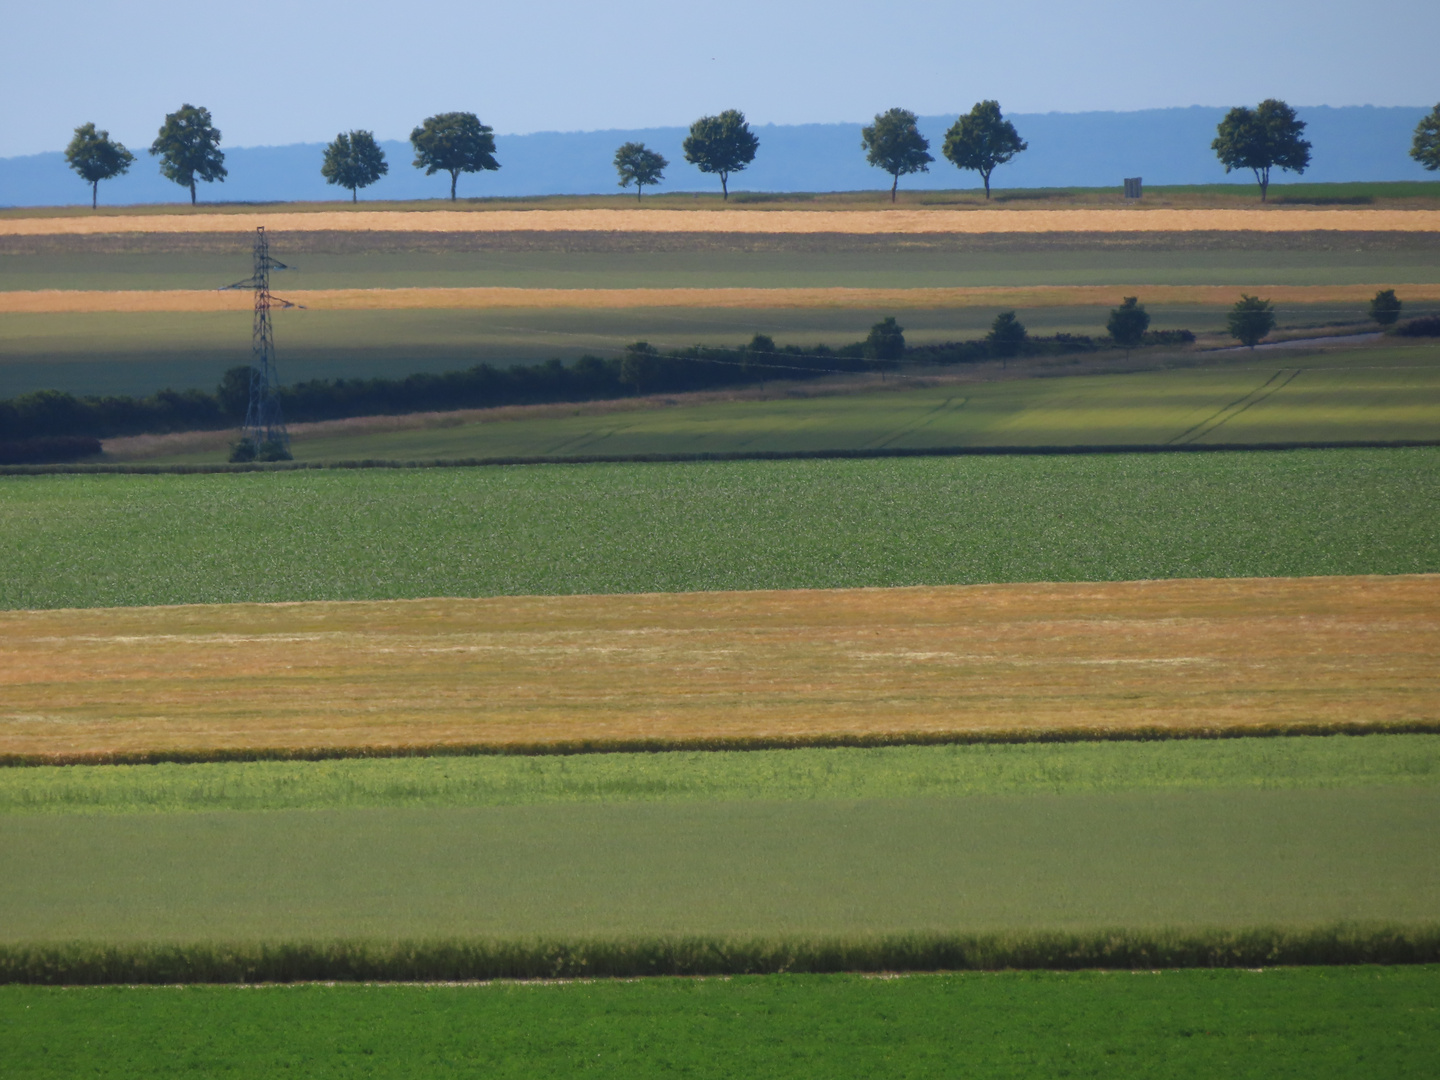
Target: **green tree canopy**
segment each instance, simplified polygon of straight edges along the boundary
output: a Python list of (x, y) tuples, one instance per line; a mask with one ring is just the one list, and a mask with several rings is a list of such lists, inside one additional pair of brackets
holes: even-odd
[(218, 148), (222, 133), (214, 127), (209, 109), (183, 104), (178, 111), (166, 115), (165, 120), (149, 150), (150, 154), (160, 157), (160, 171), (165, 177), (189, 189), (193, 206), (197, 201), (196, 181), (223, 182), (228, 173), (224, 166), (224, 154)]
[(626, 142), (615, 152), (614, 165), (620, 177), (619, 186), (625, 188), (635, 183), (638, 201), (645, 185), (654, 185), (663, 179), (664, 170), (670, 164), (662, 155), (637, 142)]
[(867, 161), (873, 166), (881, 168), (892, 175), (892, 204), (895, 200), (899, 176), (928, 171), (928, 164), (935, 160), (928, 152), (929, 142), (918, 130), (916, 114), (901, 108), (893, 108), (882, 114), (876, 114), (874, 125), (862, 128), (862, 148), (866, 150)]
[(1241, 300), (1236, 303), (1226, 318), (1230, 334), (1246, 346), (1253, 349), (1274, 327), (1276, 319), (1271, 302), (1243, 293)]
[(1212, 148), (1228, 173), (1237, 169), (1251, 169), (1261, 189), (1262, 202), (1266, 201), (1272, 167), (1303, 174), (1310, 161), (1311, 143), (1301, 138), (1306, 125), (1285, 102), (1275, 99), (1266, 99), (1254, 111), (1244, 106), (1232, 108), (1220, 124)]
[(108, 131), (97, 131), (93, 123), (86, 123), (76, 128), (72, 139), (65, 152), (67, 164), (84, 179), (92, 184), (92, 210), (98, 206), (98, 183), (127, 172), (135, 158), (123, 145), (110, 139)]
[(864, 343), (864, 353), (867, 358), (888, 361), (897, 361), (903, 358), (905, 347), (903, 330), (894, 317), (887, 317), (880, 322), (873, 325)]
[(1022, 140), (1011, 122), (1003, 119), (998, 101), (986, 100), (976, 104), (968, 114), (959, 118), (947, 132), (943, 150), (944, 156), (960, 169), (980, 172), (983, 179), (986, 199), (990, 198), (990, 179), (994, 169), (1028, 148), (1028, 144)]
[(728, 178), (731, 173), (743, 171), (754, 158), (760, 142), (750, 130), (743, 113), (737, 110), (727, 110), (716, 116), (703, 117), (693, 123), (683, 145), (685, 159), (705, 173), (716, 174), (721, 178), (723, 198), (728, 201)]
[(660, 355), (658, 350), (647, 342), (639, 341), (625, 347), (621, 360), (619, 376), (621, 382), (632, 386), (638, 391), (644, 391), (655, 379), (660, 371)]
[(1397, 322), (1402, 308), (1402, 301), (1397, 297), (1394, 289), (1385, 289), (1377, 292), (1369, 305), (1369, 317), (1381, 326), (1389, 326)]
[(426, 176), (448, 171), (452, 180), (450, 195), (453, 202), (456, 198), (456, 185), (461, 172), (497, 171), (500, 167), (494, 156), (496, 147), (492, 128), (481, 123), (474, 113), (450, 112), (429, 117), (411, 132), (410, 141), (416, 152), (414, 167), (426, 169)]
[(325, 148), (321, 172), (328, 183), (344, 187), (352, 191), (352, 202), (358, 201), (358, 189), (372, 184), (389, 172), (383, 151), (377, 143), (372, 132), (364, 130), (355, 130), (348, 133), (341, 133)]
[(1428, 170), (1440, 170), (1440, 103), (1421, 120), (1415, 130), (1410, 156)]
[(1026, 329), (1016, 316), (1015, 311), (1005, 311), (997, 315), (987, 336), (986, 341), (992, 353), (1008, 363), (1008, 358), (1018, 355), (1027, 337)]
[(1111, 311), (1107, 324), (1107, 331), (1118, 346), (1124, 348), (1128, 356), (1129, 351), (1140, 344), (1150, 324), (1150, 317), (1136, 297), (1125, 297), (1121, 306)]

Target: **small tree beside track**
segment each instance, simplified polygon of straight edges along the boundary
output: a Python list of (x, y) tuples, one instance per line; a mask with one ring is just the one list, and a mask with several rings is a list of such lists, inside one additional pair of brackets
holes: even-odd
[(1262, 203), (1266, 201), (1272, 167), (1303, 174), (1310, 161), (1311, 143), (1301, 138), (1306, 125), (1285, 102), (1275, 99), (1266, 99), (1254, 111), (1244, 106), (1232, 108), (1220, 124), (1212, 148), (1228, 173), (1236, 169), (1251, 169), (1260, 187)]
[(455, 202), (459, 174), (498, 170), (500, 166), (494, 155), (496, 147), (492, 128), (481, 123), (476, 114), (465, 112), (451, 112), (430, 116), (411, 132), (410, 141), (415, 151), (414, 166), (425, 170), (427, 176), (446, 171), (451, 177), (450, 199)]
[(873, 125), (862, 128), (862, 148), (866, 149), (867, 162), (892, 174), (891, 202), (895, 203), (899, 176), (928, 171), (928, 164), (935, 160), (928, 152), (929, 142), (918, 130), (916, 114), (906, 109), (893, 108), (882, 114), (877, 114)]
[(1018, 319), (1014, 311), (1004, 311), (997, 315), (985, 340), (991, 354), (1002, 358), (1002, 367), (1008, 367), (1008, 359), (1018, 355), (1027, 340), (1027, 330)]
[(719, 176), (722, 184), (722, 198), (728, 202), (728, 178), (731, 173), (742, 171), (752, 162), (758, 149), (759, 141), (750, 129), (743, 113), (738, 110), (727, 110), (716, 116), (705, 116), (693, 123), (683, 144), (684, 158), (702, 172)]
[(1107, 331), (1117, 346), (1125, 349), (1128, 358), (1130, 351), (1141, 344), (1150, 324), (1150, 317), (1136, 297), (1125, 297), (1121, 306), (1111, 311), (1107, 324)]
[(1397, 297), (1394, 289), (1385, 289), (1377, 292), (1369, 307), (1369, 317), (1382, 327), (1390, 327), (1398, 321), (1402, 307), (1402, 301)]
[(351, 190), (353, 203), (358, 201), (358, 189), (373, 184), (389, 172), (383, 151), (377, 143), (372, 132), (364, 130), (355, 130), (348, 133), (340, 133), (325, 149), (321, 172), (327, 182)]
[(136, 159), (123, 145), (110, 139), (108, 131), (97, 131), (94, 123), (86, 123), (75, 129), (74, 135), (65, 152), (67, 164), (92, 186), (92, 210), (98, 206), (98, 182), (125, 174)]
[(222, 133), (214, 127), (210, 112), (206, 108), (183, 104), (179, 110), (166, 116), (165, 121), (149, 150), (150, 155), (160, 157), (160, 171), (164, 176), (189, 190), (193, 206), (197, 201), (197, 181), (223, 182), (228, 173), (224, 166), (224, 154), (219, 148)]
[(620, 178), (619, 187), (626, 188), (634, 182), (638, 201), (641, 197), (643, 186), (659, 184), (669, 163), (662, 155), (637, 142), (627, 142), (617, 149), (614, 159), (614, 165)]
[(1227, 323), (1230, 334), (1244, 345), (1252, 349), (1274, 328), (1276, 320), (1271, 302), (1243, 293), (1242, 298), (1236, 303), (1227, 317)]

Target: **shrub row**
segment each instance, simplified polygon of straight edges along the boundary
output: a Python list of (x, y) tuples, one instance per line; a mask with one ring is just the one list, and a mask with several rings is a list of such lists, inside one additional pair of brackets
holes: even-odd
[(1206, 740), (1395, 734), (1440, 734), (1440, 721), (1426, 719), (1388, 722), (1318, 722), (1259, 724), (1179, 729), (1164, 726), (1100, 728), (1009, 729), (762, 736), (717, 736), (690, 738), (631, 738), (522, 742), (350, 745), (299, 747), (229, 747), (41, 753), (0, 753), (0, 767), (87, 765), (138, 765), (270, 761), (313, 761), (388, 758), (497, 756), (561, 756), (606, 753), (726, 752), (816, 748), (869, 748), (903, 746), (983, 745), (1030, 743), (1147, 742), (1170, 740)]
[(92, 436), (46, 436), (0, 443), (0, 465), (7, 465), (72, 462), (100, 454), (102, 447), (99, 439)]
[(436, 981), (906, 971), (1033, 969), (1045, 970), (1257, 967), (1287, 965), (1408, 964), (1440, 962), (1440, 926), (1340, 925), (1300, 929), (1277, 928), (962, 934), (933, 933), (842, 938), (742, 940), (686, 937), (645, 939), (364, 941), (105, 945), (89, 943), (0, 945), (0, 983), (67, 985), (295, 982), (302, 981)]
[(1410, 319), (1399, 323), (1387, 332), (1397, 336), (1410, 337), (1440, 337), (1440, 316), (1433, 315)]
[[(872, 371), (896, 362), (872, 343), (858, 342), (835, 350), (825, 346), (777, 348), (769, 339), (758, 335), (750, 345), (734, 349), (697, 347), (663, 352), (639, 342), (615, 359), (587, 355), (568, 365), (557, 359), (540, 364), (498, 368), (487, 364), (443, 374), (415, 374), (399, 379), (317, 379), (279, 388), (281, 410), (289, 422), (528, 404), (606, 399), (642, 394), (683, 392), (778, 379), (794, 380), (834, 373)], [(74, 395), (50, 389), (0, 401), (0, 440), (25, 441), (71, 437), (97, 438), (234, 427), (243, 420), (248, 403), (250, 368), (228, 370), (215, 393), (165, 390), (148, 397)], [(896, 345), (906, 361), (939, 364), (978, 362), (999, 356), (991, 342), (980, 340), (906, 349), (895, 326)], [(1114, 346), (1108, 338), (1061, 334), (1023, 340), (1020, 355), (1036, 356), (1086, 352)], [(1182, 344), (1195, 340), (1189, 330), (1147, 333), (1145, 344)], [(75, 458), (51, 455), (23, 461), (63, 461)]]

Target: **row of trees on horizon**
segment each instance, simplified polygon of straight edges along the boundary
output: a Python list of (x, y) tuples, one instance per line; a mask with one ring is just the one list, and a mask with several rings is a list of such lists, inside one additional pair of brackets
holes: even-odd
[[(1252, 170), (1265, 202), (1273, 168), (1303, 174), (1310, 161), (1311, 144), (1302, 137), (1306, 124), (1286, 102), (1268, 98), (1255, 108), (1233, 107), (1219, 125), (1212, 147), (1226, 171)], [(427, 118), (409, 134), (416, 168), (450, 174), (450, 198), (454, 202), (460, 174), (499, 170), (493, 129), (468, 112), (444, 112)], [(167, 116), (148, 152), (159, 159), (161, 175), (189, 189), (192, 205), (197, 202), (197, 183), (223, 182), (226, 176), (220, 134), (208, 109), (187, 104)], [(994, 100), (980, 101), (947, 130), (941, 152), (957, 169), (978, 172), (989, 200), (992, 172), (1029, 147)], [(754, 160), (760, 144), (741, 111), (732, 109), (694, 121), (682, 146), (686, 162), (719, 179), (727, 201), (729, 176), (743, 171)], [(914, 111), (892, 107), (861, 129), (861, 146), (870, 164), (892, 175), (891, 197), (894, 202), (900, 177), (926, 171), (935, 160)], [(388, 173), (387, 158), (370, 130), (357, 130), (339, 134), (324, 150), (321, 171), (327, 182), (352, 191), (352, 198)], [(128, 172), (136, 157), (92, 122), (77, 127), (65, 153), (69, 166), (92, 186), (92, 209), (98, 206), (98, 183)], [(634, 185), (639, 199), (644, 187), (659, 184), (671, 162), (643, 143), (627, 142), (616, 151), (614, 162), (622, 189)], [(1409, 155), (1429, 171), (1440, 170), (1440, 108), (1439, 104), (1417, 125)]]

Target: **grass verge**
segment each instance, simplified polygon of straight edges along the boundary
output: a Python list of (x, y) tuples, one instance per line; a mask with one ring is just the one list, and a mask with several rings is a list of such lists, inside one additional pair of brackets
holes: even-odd
[(356, 982), (430, 982), (736, 975), (1029, 970), (1059, 971), (1247, 968), (1347, 964), (1440, 964), (1440, 927), (1340, 924), (1301, 930), (1266, 928), (1202, 931), (1103, 931), (1091, 933), (919, 934), (869, 938), (735, 940), (722, 938), (603, 940), (329, 942), (256, 944), (106, 945), (88, 943), (24, 946), (0, 944), (0, 984), (60, 985), (281, 983), (323, 981)]
[(505, 756), (357, 759), (316, 762), (281, 761), (15, 768), (0, 770), (0, 814), (111, 814), (253, 810), (522, 805), (584, 803), (842, 799), (1100, 792), (1427, 786), (1440, 785), (1440, 735), (1363, 735), (1138, 742), (1025, 743), (821, 749), (591, 754), (525, 759)]

